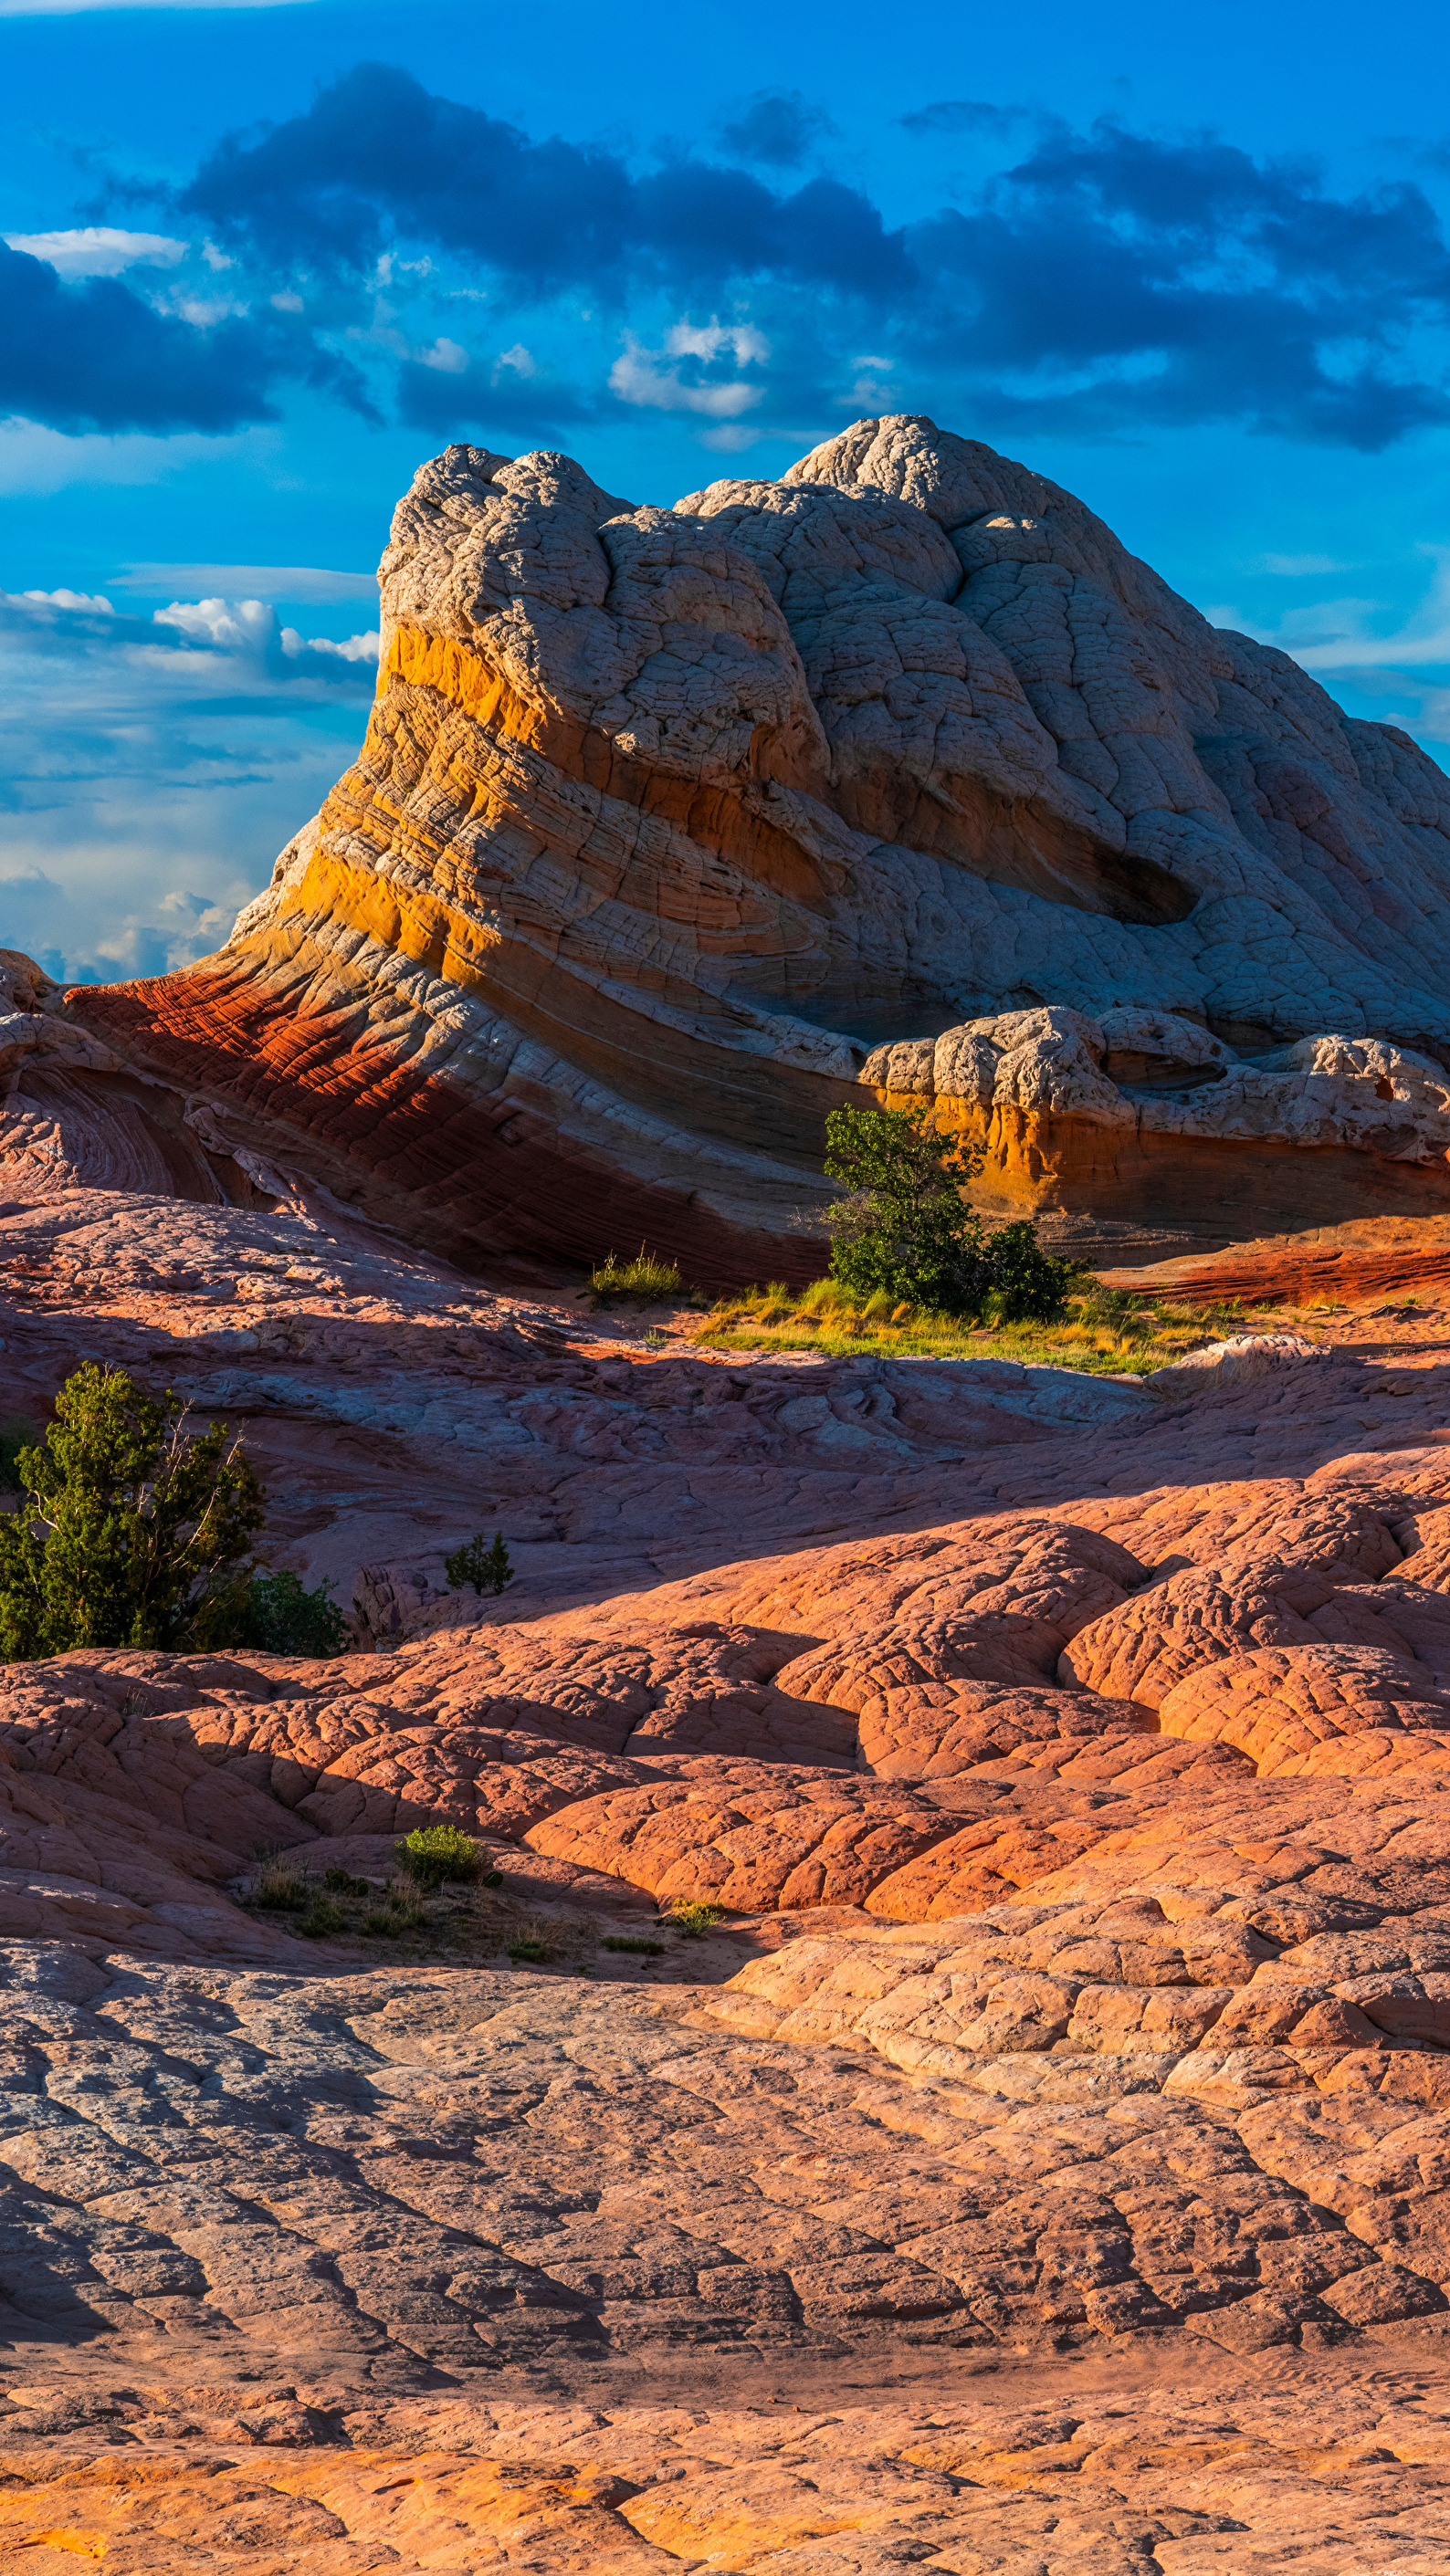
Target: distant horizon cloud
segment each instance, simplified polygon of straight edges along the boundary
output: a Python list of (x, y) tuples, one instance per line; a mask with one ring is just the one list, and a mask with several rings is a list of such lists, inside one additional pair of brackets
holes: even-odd
[(268, 601), (283, 599), (309, 605), (339, 603), (356, 598), (376, 598), (376, 573), (354, 573), (309, 566), (267, 566), (246, 564), (151, 562), (128, 562), (109, 576), (110, 588), (151, 594), (193, 592), (198, 596), (219, 593), (228, 598), (250, 597)]

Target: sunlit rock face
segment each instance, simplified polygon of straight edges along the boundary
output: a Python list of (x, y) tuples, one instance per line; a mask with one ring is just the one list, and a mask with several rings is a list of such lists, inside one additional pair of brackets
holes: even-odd
[[(773, 481), (722, 481), (664, 511), (607, 494), (572, 459), (454, 447), (424, 466), (397, 511), (381, 568), (383, 649), (377, 700), (360, 754), (217, 955), (182, 975), (70, 994), (64, 1015), (111, 1050), (109, 1084), (143, 1075), (208, 1122), (207, 1152), (266, 1157), (458, 1259), (512, 1248), (579, 1259), (648, 1241), (712, 1283), (818, 1269), (823, 1118), (841, 1102), (926, 1097), (985, 1154), (984, 1203), (1052, 1219), (1063, 1238), (1131, 1251), (1450, 1205), (1450, 783), (1402, 732), (1350, 719), (1284, 654), (1210, 627), (1079, 502), (1037, 474), (915, 416), (860, 422)], [(86, 1117), (70, 1100), (57, 1155)], [(22, 1065), (12, 1112), (40, 1077)]]

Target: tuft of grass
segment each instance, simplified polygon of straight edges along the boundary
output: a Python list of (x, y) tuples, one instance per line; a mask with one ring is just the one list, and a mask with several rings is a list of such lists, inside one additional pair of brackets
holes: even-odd
[(363, 1918), (362, 1929), (376, 1937), (395, 1938), (420, 1928), (424, 1920), (422, 1907), (416, 1896), (409, 1893), (399, 1895), (389, 1884), (385, 1889), (385, 1905), (372, 1908)]
[(263, 1853), (258, 1855), (258, 1867), (247, 1893), (247, 1903), (258, 1910), (273, 1911), (301, 1910), (308, 1905), (311, 1893), (310, 1883), (296, 1861), (280, 1853)]
[(638, 1254), (632, 1261), (621, 1263), (612, 1252), (606, 1262), (592, 1271), (590, 1284), (596, 1296), (603, 1298), (628, 1297), (649, 1301), (674, 1296), (682, 1289), (682, 1277), (676, 1265), (649, 1254), (642, 1243)]
[(705, 1901), (684, 1901), (671, 1906), (662, 1919), (667, 1927), (688, 1938), (700, 1937), (715, 1928), (723, 1918), (723, 1908), (717, 1904)]
[(549, 1958), (548, 1944), (538, 1939), (522, 1938), (509, 1945), (508, 1955), (517, 1964), (541, 1964)]
[(599, 1945), (606, 1951), (660, 1956), (664, 1955), (664, 1945), (648, 1939), (611, 1936), (605, 1936)]
[(878, 1292), (862, 1301), (828, 1277), (792, 1296), (778, 1283), (718, 1301), (692, 1335), (697, 1345), (727, 1351), (813, 1350), (827, 1356), (857, 1353), (864, 1347), (902, 1356), (989, 1357), (1072, 1368), (1090, 1374), (1144, 1374), (1212, 1341), (1247, 1329), (1241, 1302), (1205, 1310), (1088, 1281), (1057, 1324), (1004, 1323), (988, 1309), (980, 1316), (949, 1316)]
[(296, 1928), (300, 1936), (309, 1939), (327, 1937), (347, 1928), (349, 1919), (341, 1906), (328, 1897), (314, 1893)]
[(395, 1846), (395, 1856), (399, 1864), (421, 1888), (436, 1889), (447, 1880), (476, 1881), (483, 1872), (477, 1847), (470, 1837), (448, 1824), (416, 1829)]

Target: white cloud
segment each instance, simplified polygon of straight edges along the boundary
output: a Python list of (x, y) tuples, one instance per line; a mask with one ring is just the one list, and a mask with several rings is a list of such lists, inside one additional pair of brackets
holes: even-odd
[(447, 374), (460, 374), (466, 371), (470, 362), (468, 352), (452, 339), (441, 336), (428, 348), (417, 351), (418, 362), (426, 367)]
[(673, 357), (693, 356), (706, 360), (715, 360), (728, 349), (738, 364), (766, 361), (770, 354), (770, 344), (759, 331), (748, 325), (721, 325), (715, 322), (705, 328), (682, 322), (673, 326), (665, 335), (665, 349)]
[(770, 354), (769, 343), (750, 326), (713, 323), (705, 328), (681, 322), (666, 332), (662, 350), (652, 352), (630, 336), (610, 372), (609, 386), (620, 399), (632, 405), (693, 414), (716, 421), (733, 420), (760, 403), (764, 388), (742, 380), (685, 381), (681, 372), (683, 362), (691, 359), (715, 365), (727, 352), (737, 365), (763, 362)]
[(302, 297), (293, 290), (287, 289), (273, 294), (269, 300), (273, 309), (284, 312), (300, 314), (305, 309)]
[(77, 981), (157, 972), (185, 964), (219, 944), (237, 909), (266, 882), (273, 855), (346, 765), (361, 734), (377, 649), (377, 637), (310, 638), (279, 626), (275, 609), (256, 597), (173, 598), (160, 619), (114, 609), (101, 595), (59, 590), (0, 597), (0, 759), (7, 786), (5, 845), (0, 864), (0, 943), (38, 954), (51, 972)]
[(499, 370), (507, 369), (522, 379), (531, 379), (538, 374), (537, 363), (528, 348), (523, 343), (515, 343), (512, 347), (500, 353), (495, 365), (494, 378), (496, 383)]
[(274, 612), (259, 599), (251, 598), (230, 602), (219, 596), (188, 602), (176, 601), (153, 614), (155, 623), (174, 627), (194, 642), (205, 642), (225, 651), (260, 650), (275, 627)]
[(314, 653), (351, 663), (376, 663), (380, 654), (381, 637), (380, 630), (359, 633), (341, 641), (319, 638), (306, 639), (291, 626), (281, 628), (279, 640), (283, 653), (293, 660), (305, 653)]
[(92, 226), (78, 229), (49, 231), (33, 234), (7, 234), (3, 237), (11, 249), (50, 263), (64, 279), (115, 276), (133, 264), (172, 267), (186, 256), (189, 243), (169, 236)]
[(274, 647), (293, 664), (315, 655), (324, 662), (376, 664), (380, 647), (380, 630), (357, 634), (342, 641), (325, 638), (305, 638), (296, 628), (279, 626), (274, 608), (257, 597), (231, 599), (216, 595), (191, 602), (176, 601), (154, 613), (153, 624), (176, 629), (191, 642), (224, 654), (264, 660)]
[(82, 611), (112, 617), (115, 613), (111, 601), (103, 595), (79, 593), (66, 588), (59, 588), (49, 592), (38, 589), (31, 589), (18, 596), (26, 602), (42, 606), (50, 606), (70, 612)]
[(371, 573), (344, 572), (309, 566), (265, 566), (236, 564), (162, 563), (129, 562), (112, 579), (112, 587), (155, 595), (166, 590), (178, 597), (186, 593), (220, 593), (224, 596), (323, 604), (376, 596), (376, 576)]

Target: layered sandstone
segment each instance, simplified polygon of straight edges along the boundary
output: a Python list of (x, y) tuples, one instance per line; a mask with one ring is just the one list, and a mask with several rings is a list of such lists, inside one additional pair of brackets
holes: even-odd
[(581, 1260), (646, 1240), (715, 1285), (818, 1268), (823, 1118), (840, 1103), (924, 1099), (984, 1153), (983, 1204), (1048, 1216), (1063, 1238), (1140, 1257), (1191, 1241), (1450, 1210), (1449, 782), (1402, 732), (1350, 719), (1284, 654), (1208, 625), (1067, 492), (984, 447), (908, 417), (860, 423), (772, 481), (723, 481), (664, 510), (625, 503), (568, 458), (452, 448), (419, 471), (381, 563), (383, 652), (376, 705), (359, 756), (221, 952), (182, 976), (70, 994), (60, 1017), (107, 1048), (104, 1070), (72, 1072), (24, 1050), (0, 1149), (30, 1152), (48, 1119), (62, 1175), (134, 1178), (147, 1084), (210, 1173), (261, 1160), (466, 1261), (511, 1248)]

